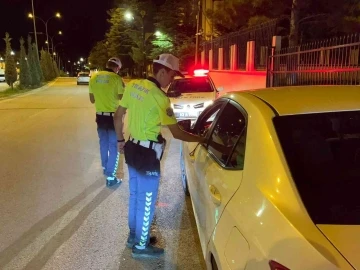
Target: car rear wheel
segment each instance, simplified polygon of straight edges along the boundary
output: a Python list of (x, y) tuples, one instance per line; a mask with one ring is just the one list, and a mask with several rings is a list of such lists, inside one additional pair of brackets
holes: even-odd
[(184, 193), (188, 196), (190, 196), (189, 189), (188, 190), (188, 185), (186, 173), (185, 163), (182, 148), (181, 150), (180, 165), (181, 173), (181, 177)]

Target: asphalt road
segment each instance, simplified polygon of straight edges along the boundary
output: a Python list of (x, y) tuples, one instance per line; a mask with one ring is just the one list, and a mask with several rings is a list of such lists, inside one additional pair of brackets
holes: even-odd
[(74, 78), (61, 78), (47, 89), (35, 90), (22, 96), (0, 101), (0, 269), (58, 270), (81, 269), (132, 269), (185, 269), (198, 270), (205, 269), (190, 200), (184, 196), (180, 182), (179, 153), (179, 141), (173, 139), (167, 130), (163, 130), (169, 142), (162, 164), (162, 177), (156, 217), (155, 233), (159, 240), (158, 245), (165, 248), (165, 255), (162, 259), (144, 260), (134, 260), (125, 245), (128, 234), (127, 222), (128, 192), (128, 177), (123, 158), (120, 163), (119, 174), (125, 181), (116, 189), (106, 189), (100, 162), (95, 120), (95, 110), (88, 100), (88, 86), (77, 86)]

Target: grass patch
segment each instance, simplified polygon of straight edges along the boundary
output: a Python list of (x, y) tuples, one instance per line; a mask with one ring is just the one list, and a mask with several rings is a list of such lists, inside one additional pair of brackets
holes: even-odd
[(32, 90), (38, 89), (39, 88), (45, 85), (47, 83), (42, 83), (39, 87), (35, 88), (28, 88), (24, 89), (19, 87), (20, 86), (14, 86), (13, 90), (11, 87), (10, 87), (4, 91), (0, 92), (0, 98), (4, 98), (28, 92)]

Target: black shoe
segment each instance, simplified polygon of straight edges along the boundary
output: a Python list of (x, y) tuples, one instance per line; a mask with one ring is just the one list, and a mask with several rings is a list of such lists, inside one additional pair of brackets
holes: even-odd
[(107, 187), (111, 187), (115, 185), (119, 184), (123, 181), (121, 179), (114, 177), (107, 177), (106, 184)]
[[(126, 246), (129, 248), (132, 248), (134, 246), (135, 242), (135, 237), (133, 237), (129, 236), (127, 242)], [(149, 243), (151, 244), (155, 244), (157, 241), (157, 237), (155, 236), (150, 236)]]
[(135, 258), (156, 258), (161, 257), (164, 253), (164, 249), (160, 248), (151, 245), (147, 245), (145, 249), (138, 249), (134, 246), (132, 249), (132, 257)]

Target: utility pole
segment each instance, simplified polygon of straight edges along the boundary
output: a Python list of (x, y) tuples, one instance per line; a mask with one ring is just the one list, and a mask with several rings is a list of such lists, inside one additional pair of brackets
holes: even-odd
[(201, 4), (200, 0), (198, 2), (197, 22), (196, 33), (196, 41), (195, 58), (195, 65), (199, 64), (198, 63), (198, 59), (199, 43), (199, 38), (200, 34), (199, 32), (200, 16)]
[(37, 56), (39, 59), (39, 54), (38, 43), (37, 38), (36, 25), (35, 18), (36, 20), (35, 16), (34, 7), (34, 0), (30, 0), (32, 1), (32, 5), (33, 21), (34, 29), (35, 37), (35, 41), (37, 49)]
[(143, 48), (143, 72), (142, 76), (145, 76), (145, 78), (147, 77), (147, 73), (146, 58), (146, 46), (145, 29), (145, 19), (146, 11), (142, 10), (140, 12), (142, 20), (142, 30)]

